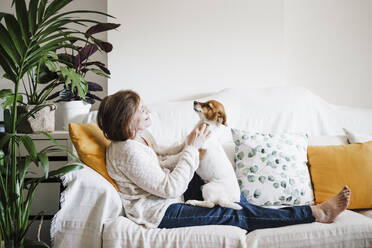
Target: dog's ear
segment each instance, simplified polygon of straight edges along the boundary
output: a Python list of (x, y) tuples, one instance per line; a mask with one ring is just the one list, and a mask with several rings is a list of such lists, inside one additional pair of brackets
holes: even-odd
[(226, 126), (227, 126), (226, 120), (226, 116), (224, 112), (218, 112), (217, 122), (222, 124)]

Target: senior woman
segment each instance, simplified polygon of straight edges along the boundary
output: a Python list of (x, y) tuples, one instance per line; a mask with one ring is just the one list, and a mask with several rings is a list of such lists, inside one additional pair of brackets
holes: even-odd
[(187, 136), (185, 144), (168, 151), (183, 153), (173, 169), (162, 168), (159, 162), (156, 143), (147, 129), (151, 124), (150, 112), (136, 92), (128, 90), (118, 92), (104, 98), (100, 105), (97, 120), (99, 125), (106, 137), (112, 141), (106, 149), (106, 164), (108, 172), (118, 186), (121, 199), (127, 217), (138, 224), (151, 228), (171, 228), (202, 225), (231, 225), (240, 227), (248, 231), (263, 228), (277, 227), (295, 224), (316, 222), (331, 223), (343, 211), (347, 208), (350, 197), (350, 190), (346, 185), (338, 194), (319, 205), (311, 206), (297, 206), (278, 209), (265, 208), (248, 203), (242, 194), (240, 203), (243, 209), (237, 210), (216, 206), (212, 208), (206, 208), (183, 204), (183, 196), (199, 164), (199, 149), (210, 133), (207, 126), (203, 124), (195, 129)]

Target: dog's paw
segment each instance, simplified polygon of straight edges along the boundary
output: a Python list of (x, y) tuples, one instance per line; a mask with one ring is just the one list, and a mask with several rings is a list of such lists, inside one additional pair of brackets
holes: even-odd
[(241, 210), (242, 208), (243, 207), (238, 204), (234, 204), (231, 208), (237, 210)]
[(231, 208), (237, 210), (241, 210), (242, 208), (242, 206), (236, 203), (232, 202), (219, 202), (218, 205), (220, 205), (222, 207)]
[(185, 202), (185, 204), (195, 206), (195, 205), (197, 201), (195, 200), (189, 200)]
[(186, 204), (196, 206), (210, 208), (212, 208), (216, 205), (213, 202), (205, 201), (191, 200), (189, 200), (184, 203)]

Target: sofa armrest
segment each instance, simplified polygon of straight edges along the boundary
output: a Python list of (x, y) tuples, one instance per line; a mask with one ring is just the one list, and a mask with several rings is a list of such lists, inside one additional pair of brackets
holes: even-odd
[(66, 189), (61, 193), (61, 208), (54, 217), (52, 222), (51, 233), (53, 247), (92, 247), (90, 248), (100, 247), (103, 223), (107, 218), (114, 218), (124, 214), (119, 194), (109, 182), (96, 172), (83, 164), (83, 169), (68, 173), (61, 178)]

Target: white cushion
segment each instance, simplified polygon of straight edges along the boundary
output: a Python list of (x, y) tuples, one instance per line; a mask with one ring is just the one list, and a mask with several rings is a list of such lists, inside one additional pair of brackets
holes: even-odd
[(343, 129), (348, 140), (350, 144), (357, 143), (362, 143), (370, 141), (372, 141), (372, 134), (370, 134), (354, 131), (345, 128)]
[(344, 135), (331, 136), (327, 135), (323, 135), (321, 136), (310, 136), (309, 139), (309, 146), (321, 146), (340, 145), (344, 145), (348, 144), (348, 142), (346, 136)]
[(139, 225), (124, 217), (117, 217), (119, 218), (109, 219), (104, 222), (103, 241), (103, 247), (108, 248), (117, 248), (121, 247), (142, 248), (146, 247), (153, 248), (172, 248), (191, 247), (195, 248), (200, 247), (205, 248), (228, 247), (246, 247), (246, 231), (240, 228), (232, 226), (219, 226), (215, 225), (207, 226), (200, 226), (179, 228), (167, 229), (147, 229), (140, 225)]
[(113, 218), (105, 221), (103, 235), (103, 247), (107, 248), (118, 247), (158, 247), (165, 248), (170, 247), (174, 248), (187, 247), (191, 247), (195, 248), (202, 247), (240, 247), (261, 248), (284, 247), (288, 248), (293, 247), (342, 247), (346, 248), (361, 247), (368, 247), (372, 246), (372, 220), (364, 216), (352, 211), (347, 210), (339, 216), (333, 224), (326, 224), (316, 223), (295, 225), (277, 228), (270, 228), (257, 230), (246, 234), (246, 230), (231, 226), (202, 226), (168, 229), (147, 229), (139, 225), (124, 217)]
[(313, 192), (307, 165), (307, 149), (308, 139), (307, 135), (300, 134), (282, 133), (249, 132), (236, 129), (232, 129), (233, 138), (236, 145), (235, 150), (234, 167), (241, 191), (249, 202), (258, 205), (272, 206), (273, 205), (308, 205), (313, 203)]
[(277, 247), (284, 247), (288, 248), (295, 247), (299, 247), (308, 248), (312, 247), (316, 248), (321, 247), (349, 248), (360, 247), (372, 247), (372, 220), (364, 216), (349, 210), (347, 210), (339, 216), (338, 216), (334, 223), (330, 224), (314, 223), (289, 226), (278, 228), (274, 228), (255, 230), (247, 235), (247, 246), (250, 247), (268, 248)]

